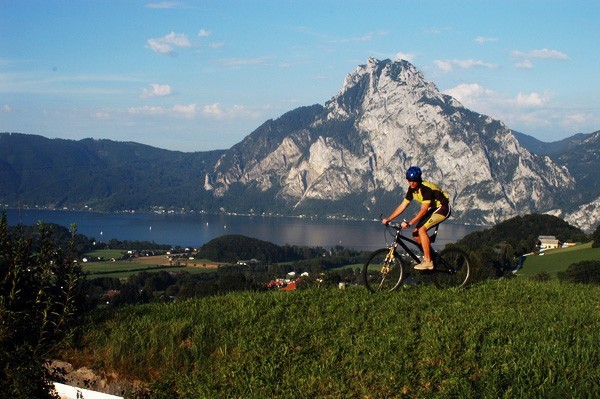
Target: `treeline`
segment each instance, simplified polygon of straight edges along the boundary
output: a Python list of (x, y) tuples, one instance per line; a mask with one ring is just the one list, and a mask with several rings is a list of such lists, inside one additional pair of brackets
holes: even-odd
[[(80, 257), (87, 252), (97, 249), (115, 249), (143, 251), (162, 251), (173, 250), (177, 253), (179, 246), (174, 247), (170, 245), (146, 241), (112, 239), (105, 242), (99, 242), (94, 239), (78, 233), (73, 234), (71, 230), (63, 226), (57, 224), (40, 221), (36, 225), (30, 226), (19, 225), (7, 227), (7, 233), (11, 236), (21, 236), (28, 240), (34, 251), (39, 249), (41, 241), (39, 226), (43, 224), (50, 234), (50, 238), (61, 247), (65, 247), (68, 245), (73, 245), (73, 250), (76, 255)], [(76, 231), (76, 226), (75, 224), (70, 227)], [(5, 215), (4, 211), (1, 215)]]
[[(126, 240), (121, 241), (116, 239), (112, 239), (107, 242), (103, 243), (96, 243), (95, 247), (98, 249), (104, 249), (102, 248), (111, 249), (134, 250), (139, 252), (144, 251), (166, 251), (174, 249), (171, 245), (165, 244), (160, 244), (153, 242), (148, 241)], [(178, 245), (175, 249), (181, 248)]]
[(265, 241), (241, 235), (226, 235), (216, 238), (203, 245), (198, 252), (199, 257), (210, 259), (214, 261), (235, 263), (239, 260), (249, 260), (254, 259), (264, 263), (286, 262), (291, 261), (304, 260), (326, 255), (328, 251), (321, 247), (313, 247), (286, 245), (281, 246)]
[[(6, 225), (6, 235), (13, 237), (20, 237), (26, 240), (31, 247), (32, 251), (38, 252), (42, 244), (43, 238), (51, 240), (60, 247), (65, 249), (68, 245), (75, 254), (80, 255), (91, 250), (94, 246), (94, 240), (80, 234), (74, 233), (76, 230), (76, 225), (71, 225), (72, 231), (63, 226), (57, 224), (40, 221), (36, 225), (30, 226), (19, 225), (13, 226)], [(48, 237), (43, 237), (41, 226), (42, 224)], [(0, 215), (3, 219), (6, 219), (6, 212), (2, 212)]]

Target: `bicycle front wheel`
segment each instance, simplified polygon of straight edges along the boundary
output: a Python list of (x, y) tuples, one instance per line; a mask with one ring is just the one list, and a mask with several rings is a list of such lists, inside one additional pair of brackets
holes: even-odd
[(467, 285), (471, 276), (469, 256), (462, 249), (451, 247), (443, 250), (439, 253), (435, 261), (435, 266), (434, 268), (436, 285), (441, 288), (459, 287), (463, 287)]
[(372, 292), (389, 291), (393, 291), (400, 287), (404, 278), (404, 265), (402, 260), (397, 252), (393, 250), (393, 257), (389, 257), (390, 252), (390, 248), (382, 248), (372, 253), (367, 259), (363, 267), (363, 281), (367, 289)]

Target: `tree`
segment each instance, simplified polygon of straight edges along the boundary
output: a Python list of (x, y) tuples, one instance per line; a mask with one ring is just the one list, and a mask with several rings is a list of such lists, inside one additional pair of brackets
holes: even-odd
[(600, 223), (596, 228), (596, 229), (592, 235), (592, 241), (593, 239), (592, 247), (597, 248), (595, 247), (600, 247)]
[(46, 367), (52, 355), (73, 329), (78, 315), (76, 306), (82, 275), (80, 266), (75, 261), (75, 226), (71, 226), (71, 241), (68, 249), (61, 248), (53, 238), (52, 229), (42, 222), (38, 223), (36, 237), (26, 237), (24, 228), (20, 225), (11, 235), (7, 225), (6, 213), (3, 213), (0, 222), (0, 397), (53, 398), (51, 382), (52, 372)]

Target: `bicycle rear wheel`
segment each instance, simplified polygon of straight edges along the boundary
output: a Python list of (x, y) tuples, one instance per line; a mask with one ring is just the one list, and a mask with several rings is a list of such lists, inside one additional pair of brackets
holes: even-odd
[(458, 248), (452, 247), (443, 250), (439, 253), (435, 260), (434, 272), (436, 285), (441, 288), (460, 287), (464, 287), (468, 283), (471, 276), (469, 256), (464, 251)]
[(393, 291), (401, 286), (404, 276), (404, 263), (398, 253), (394, 250), (392, 259), (387, 259), (390, 252), (390, 248), (382, 248), (372, 253), (367, 259), (363, 267), (363, 281), (367, 289), (372, 292), (389, 291)]

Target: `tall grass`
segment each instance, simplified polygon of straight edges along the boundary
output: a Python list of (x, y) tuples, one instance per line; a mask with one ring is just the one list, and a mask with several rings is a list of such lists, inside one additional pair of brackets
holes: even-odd
[(600, 308), (600, 287), (564, 284), (555, 281), (544, 283), (514, 279), (488, 282), (463, 290), (440, 290), (430, 287), (415, 287), (384, 295), (373, 295), (358, 287), (345, 290), (323, 289), (290, 292), (238, 293), (177, 303), (134, 306), (96, 314), (84, 338), (84, 348), (69, 353), (70, 360), (79, 359), (89, 367), (118, 373), (123, 377), (154, 381), (156, 397), (187, 398), (477, 398), (565, 397), (591, 398), (600, 396)]

